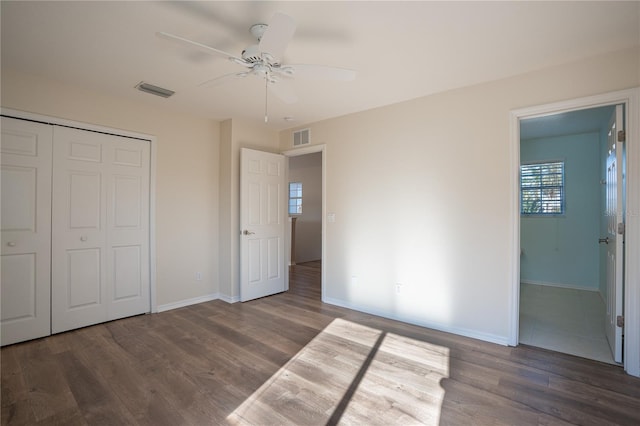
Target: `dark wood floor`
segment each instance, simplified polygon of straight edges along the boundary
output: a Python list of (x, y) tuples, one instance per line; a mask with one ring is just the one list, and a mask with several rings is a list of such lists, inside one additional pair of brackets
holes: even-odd
[(640, 380), (627, 375), (618, 367), (526, 346), (511, 348), (438, 332), (320, 303), (319, 263), (296, 265), (291, 272), (291, 291), (251, 302), (231, 304), (215, 301), (161, 313), (124, 319), (3, 348), (1, 352), (2, 424), (101, 424), (198, 425), (221, 424), (292, 424), (303, 425), (346, 424), (537, 425), (582, 424), (587, 425), (640, 424)]

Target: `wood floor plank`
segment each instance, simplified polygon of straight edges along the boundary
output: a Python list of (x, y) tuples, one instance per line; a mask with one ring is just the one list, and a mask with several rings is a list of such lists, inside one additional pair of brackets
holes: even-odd
[(321, 262), (311, 262), (290, 268), (290, 291), (245, 303), (230, 304), (217, 300), (156, 314), (133, 317), (1, 348), (1, 421), (3, 425), (75, 424), (188, 425), (230, 424), (247, 425), (285, 424), (300, 425), (364, 424), (369, 425), (411, 424), (454, 425), (640, 425), (640, 380), (625, 374), (622, 368), (528, 346), (506, 347), (386, 319), (322, 303), (320, 287)]
[[(112, 392), (140, 424), (160, 425), (165, 424), (169, 425), (185, 423), (185, 419), (180, 414), (179, 406), (174, 406), (174, 402), (166, 399), (163, 394), (156, 391), (157, 383), (155, 377), (149, 378), (141, 375), (141, 371), (131, 367), (135, 360), (131, 359), (119, 346), (115, 345), (109, 339), (97, 339), (96, 345), (88, 348), (79, 355), (86, 365), (92, 365), (96, 374), (100, 376)], [(96, 363), (92, 361), (101, 358), (104, 362)]]
[(49, 351), (45, 340), (40, 339), (28, 344), (20, 345), (18, 355), (28, 392), (28, 401), (34, 417), (37, 422), (43, 421), (54, 416), (61, 411), (79, 409), (77, 402), (66, 379), (61, 373), (59, 363), (53, 354)]
[(69, 352), (64, 352), (53, 356), (57, 365), (61, 370), (78, 406), (87, 422), (94, 425), (129, 424), (135, 422), (133, 417), (116, 395), (112, 393), (107, 385), (101, 381), (99, 377), (74, 354)]

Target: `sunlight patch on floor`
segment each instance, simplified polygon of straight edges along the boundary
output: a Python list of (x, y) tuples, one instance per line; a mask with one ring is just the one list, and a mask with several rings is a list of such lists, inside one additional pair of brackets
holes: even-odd
[(386, 332), (341, 319), (336, 319), (226, 418), (232, 424), (294, 424), (299, 425), (334, 424), (338, 422), (361, 424), (438, 424), (444, 393), (439, 381), (449, 376), (449, 349), (444, 347)]

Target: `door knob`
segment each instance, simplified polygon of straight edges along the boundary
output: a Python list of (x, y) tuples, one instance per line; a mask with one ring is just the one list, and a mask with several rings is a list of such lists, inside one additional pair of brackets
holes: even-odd
[(252, 235), (256, 233), (253, 232), (248, 230), (244, 230), (243, 233), (243, 235)]
[(599, 238), (598, 243), (602, 243), (609, 244), (609, 237), (604, 237), (606, 238)]
[(17, 244), (13, 241), (11, 241), (6, 244), (10, 247), (15, 247), (16, 245)]
[(84, 242), (85, 241), (87, 241), (87, 236), (84, 236), (84, 235), (80, 237), (80, 240)]

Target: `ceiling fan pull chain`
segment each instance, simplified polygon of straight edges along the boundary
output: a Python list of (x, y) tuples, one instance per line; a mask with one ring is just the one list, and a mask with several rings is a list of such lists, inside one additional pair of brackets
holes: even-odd
[(266, 124), (268, 121), (267, 106), (268, 88), (268, 80), (265, 76), (265, 115), (264, 120)]

